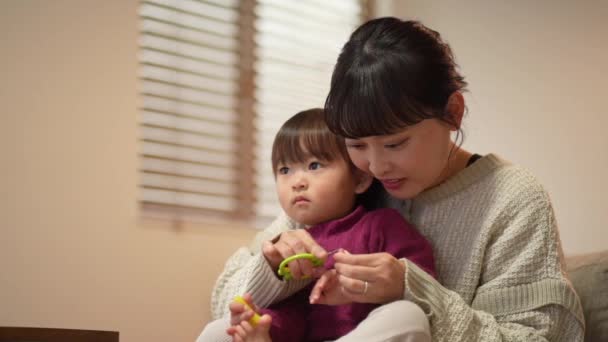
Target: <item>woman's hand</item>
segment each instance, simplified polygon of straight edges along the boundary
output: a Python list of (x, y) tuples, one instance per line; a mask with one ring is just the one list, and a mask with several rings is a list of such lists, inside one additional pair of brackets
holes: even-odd
[[(326, 260), (327, 256), (327, 252), (319, 245), (315, 241), (306, 230), (302, 229), (290, 230), (292, 231), (283, 232), (275, 242), (269, 241), (264, 242), (262, 246), (262, 252), (271, 267), (276, 270), (284, 259), (293, 255), (303, 253), (310, 253), (322, 260)], [(287, 264), (294, 279), (300, 279), (303, 277), (311, 277), (320, 276), (324, 270), (320, 268), (314, 268), (311, 262), (305, 259), (298, 259)]]
[(318, 304), (338, 305), (353, 302), (382, 304), (403, 298), (405, 270), (405, 264), (388, 253), (381, 253), (354, 255), (346, 252), (341, 252), (334, 255), (335, 264), (334, 265), (335, 273), (322, 276), (313, 289), (310, 297), (311, 303)]
[(318, 304), (339, 305), (351, 303), (353, 301), (344, 295), (342, 288), (339, 282), (339, 275), (335, 269), (331, 269), (326, 271), (316, 282), (311, 292), (309, 299), (311, 304)]

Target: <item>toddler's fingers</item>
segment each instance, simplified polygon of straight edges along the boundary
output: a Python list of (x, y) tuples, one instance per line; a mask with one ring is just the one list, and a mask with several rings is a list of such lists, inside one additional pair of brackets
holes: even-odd
[(259, 323), (257, 323), (261, 326), (270, 326), (272, 321), (272, 317), (270, 315), (266, 314), (264, 314), (260, 319)]
[(253, 312), (254, 311), (249, 310), (237, 315), (231, 316), (231, 320), (230, 324), (234, 326), (235, 326), (239, 324), (243, 321), (247, 321), (251, 319), (252, 318), (254, 314)]
[(258, 311), (259, 311), (257, 306), (254, 304), (253, 299), (250, 293), (245, 293), (243, 297), (243, 298), (248, 304), (251, 309), (257, 312)]
[(237, 325), (236, 327), (235, 325), (236, 333), (233, 337), (234, 338), (239, 338), (244, 341), (245, 340), (247, 335), (242, 325)]
[(229, 308), (231, 312), (232, 315), (236, 315), (242, 313), (244, 310), (245, 312), (245, 306), (242, 304), (235, 301), (234, 301), (229, 304)]
[(272, 321), (272, 317), (268, 314), (264, 314), (260, 319), (255, 329), (259, 329), (258, 330), (260, 334), (265, 335), (269, 334), (269, 332), (271, 325)]
[(247, 321), (251, 319), (253, 317), (254, 313), (254, 312), (250, 310), (246, 310), (245, 312), (241, 314), (241, 322), (243, 321)]
[(241, 321), (251, 319), (249, 318), (253, 317), (253, 314), (250, 309), (236, 314), (232, 314), (230, 318), (230, 324), (233, 325), (238, 325)]
[(253, 334), (254, 330), (254, 329), (249, 322), (245, 321), (244, 321), (239, 325), (242, 327), (246, 334), (250, 335)]
[(243, 318), (242, 316), (245, 312), (245, 306), (242, 304), (236, 302), (232, 302), (229, 306), (230, 312), (230, 324), (233, 325), (237, 325)]

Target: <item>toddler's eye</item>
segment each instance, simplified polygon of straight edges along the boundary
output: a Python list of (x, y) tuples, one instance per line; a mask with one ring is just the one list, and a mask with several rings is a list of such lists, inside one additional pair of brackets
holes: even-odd
[(318, 162), (311, 162), (309, 165), (309, 170), (316, 170), (322, 167), (322, 165)]
[(288, 173), (289, 172), (289, 168), (287, 167), (282, 167), (280, 168), (279, 168), (278, 172), (280, 173), (278, 174), (282, 174), (284, 175)]

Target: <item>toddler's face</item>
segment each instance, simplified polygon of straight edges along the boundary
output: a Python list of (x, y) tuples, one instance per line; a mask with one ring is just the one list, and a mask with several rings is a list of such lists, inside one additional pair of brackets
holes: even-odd
[(313, 225), (346, 216), (353, 209), (355, 198), (355, 192), (357, 183), (353, 171), (347, 162), (341, 159), (330, 162), (322, 161), (311, 155), (305, 162), (282, 164), (278, 165), (276, 172), (276, 186), (280, 204), (287, 215), (296, 221), (308, 225)]

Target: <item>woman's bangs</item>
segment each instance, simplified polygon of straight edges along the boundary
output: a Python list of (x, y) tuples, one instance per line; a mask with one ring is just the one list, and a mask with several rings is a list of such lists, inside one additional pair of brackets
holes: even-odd
[(326, 123), (334, 133), (347, 138), (360, 138), (370, 136), (393, 134), (408, 126), (415, 124), (428, 117), (423, 109), (413, 99), (406, 95), (407, 91), (401, 88), (403, 84), (398, 75), (369, 66), (355, 73), (348, 72), (342, 80), (336, 80), (326, 102)]

